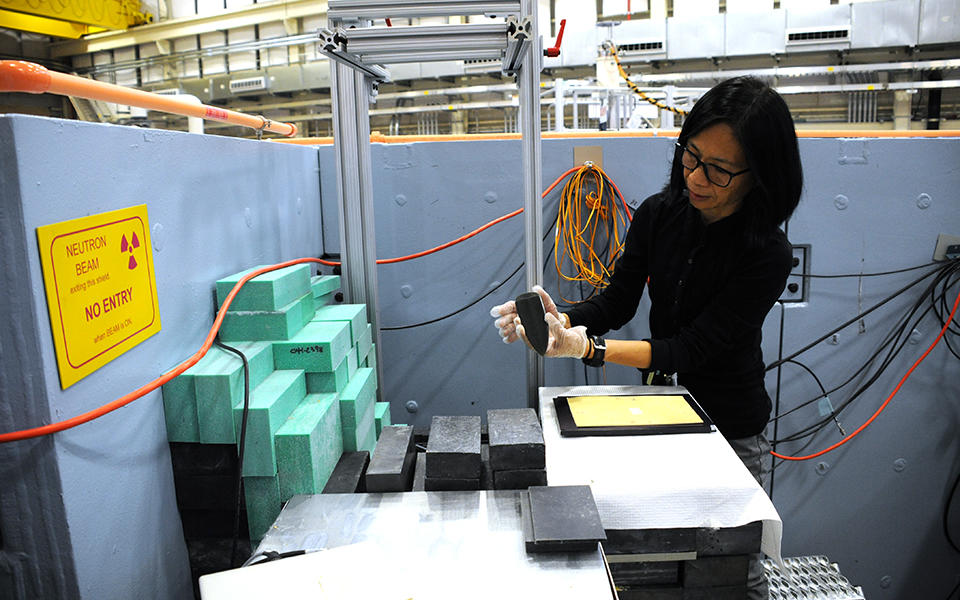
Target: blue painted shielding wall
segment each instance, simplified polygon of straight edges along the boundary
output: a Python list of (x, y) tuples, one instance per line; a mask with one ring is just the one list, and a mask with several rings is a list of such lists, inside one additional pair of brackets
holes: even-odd
[[(0, 145), (6, 150), (0, 170), (0, 204), (5, 218), (20, 214), (20, 223), (4, 223), (5, 246), (22, 251), (26, 263), (7, 266), (24, 272), (23, 286), (4, 290), (4, 328), (15, 322), (38, 349), (34, 357), (3, 353), (3, 364), (23, 372), (23, 381), (37, 383), (29, 389), (8, 378), (2, 388), (1, 431), (43, 424), (20, 416), (26, 413), (49, 423), (91, 410), (142, 386), (192, 355), (201, 345), (212, 322), (214, 281), (246, 268), (319, 253), (322, 245), (317, 153), (314, 149), (228, 138), (20, 116), (0, 116)], [(27, 597), (78, 597), (90, 600), (144, 598), (182, 599), (192, 597), (189, 566), (175, 498), (160, 392), (155, 391), (122, 409), (51, 438), (3, 445), (4, 480), (0, 488), (0, 522), (5, 536), (0, 555), (24, 557), (22, 568), (13, 571), (14, 588)], [(36, 243), (35, 227), (144, 203), (148, 206), (162, 327), (160, 332), (66, 390), (60, 390)], [(14, 531), (37, 529), (30, 499), (62, 505), (43, 525), (59, 536), (15, 536)], [(59, 475), (59, 490), (40, 481), (34, 472), (53, 463)], [(45, 551), (64, 558), (66, 565), (55, 573), (42, 558)]]
[[(820, 459), (777, 466), (772, 497), (784, 520), (784, 555), (824, 554), (839, 562), (844, 573), (872, 598), (945, 598), (956, 582), (960, 558), (949, 548), (940, 525), (949, 488), (960, 469), (960, 363), (940, 344), (913, 374), (883, 414), (857, 439)], [(960, 142), (955, 139), (801, 138), (806, 190), (787, 231), (793, 244), (810, 244), (811, 272), (821, 274), (878, 272), (929, 263), (938, 232), (960, 235)], [(441, 244), (522, 206), (519, 140), (373, 144), (377, 257), (402, 256)], [(490, 297), (450, 319), (416, 329), (382, 333), (385, 396), (391, 401), (393, 421), (425, 426), (437, 414), (484, 414), (488, 408), (525, 406), (523, 347), (502, 345), (487, 311), (524, 290), (522, 271)], [(379, 267), (381, 325), (392, 326), (423, 322), (460, 308), (503, 281), (523, 259), (522, 217), (516, 217), (448, 250), (415, 261)], [(797, 350), (922, 274), (922, 270), (880, 277), (811, 280), (809, 302), (774, 307), (764, 325), (763, 351), (767, 363)], [(660, 189), (666, 181), (673, 138), (605, 138), (544, 140), (543, 187), (572, 165), (575, 146), (601, 145), (605, 169), (632, 205)], [(920, 292), (915, 288), (868, 317), (840, 332), (836, 346), (823, 341), (801, 357), (830, 388), (839, 384), (862, 364)], [(848, 434), (867, 420), (938, 333), (939, 327), (929, 313), (917, 328), (917, 333), (874, 386), (839, 417)], [(768, 390), (784, 413), (819, 394), (815, 381), (797, 366), (789, 365), (768, 375)], [(578, 361), (547, 360), (546, 385), (582, 384), (585, 372)], [(337, 214), (332, 148), (320, 147), (325, 216)], [(781, 437), (820, 419), (815, 403), (782, 419), (776, 430)], [(779, 452), (804, 454), (827, 447), (841, 438), (836, 426), (824, 429), (804, 451), (801, 443), (779, 445)], [(633, 322), (609, 336), (635, 340), (648, 335), (645, 297)], [(608, 365), (607, 383), (637, 383), (636, 370)], [(338, 252), (337, 222), (325, 220), (325, 251)], [(559, 187), (543, 202), (545, 228), (555, 219)], [(552, 261), (545, 269), (546, 288), (553, 293), (559, 288)], [(850, 395), (845, 387), (830, 396), (836, 407)], [(571, 300), (579, 292), (566, 283), (560, 289)], [(589, 382), (602, 381), (602, 374), (591, 369)], [(544, 245), (544, 257), (552, 245), (552, 232)], [(407, 402), (416, 402), (417, 413), (406, 411)], [(654, 457), (621, 457), (625, 460), (648, 460)]]

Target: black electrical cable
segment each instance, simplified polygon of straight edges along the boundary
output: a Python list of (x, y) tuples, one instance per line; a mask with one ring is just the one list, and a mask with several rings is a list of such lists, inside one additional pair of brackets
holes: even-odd
[[(937, 276), (919, 296), (911, 309), (901, 320), (899, 325), (895, 325), (888, 334), (886, 339), (868, 360), (848, 380), (828, 392), (832, 393), (846, 385), (873, 363), (887, 345), (891, 345), (886, 357), (876, 371), (866, 382), (861, 384), (856, 391), (827, 417), (822, 420), (795, 433), (778, 440), (777, 442), (797, 441), (806, 437), (814, 435), (823, 429), (833, 419), (871, 386), (876, 381), (906, 344), (909, 338), (904, 334), (911, 329), (910, 322), (919, 309), (923, 304), (927, 294), (931, 289), (935, 290), (938, 284), (958, 269), (957, 264), (947, 264), (936, 270)], [(934, 306), (936, 302), (931, 302), (930, 306), (920, 314), (914, 322), (915, 327)], [(778, 419), (815, 401), (819, 398), (814, 398), (783, 414), (776, 417)], [(902, 335), (904, 340), (899, 341)]]
[(904, 286), (883, 300), (852, 318), (790, 355), (766, 366), (765, 371), (772, 370), (787, 360), (795, 358), (834, 334), (879, 308), (938, 271), (939, 270), (932, 270)]
[(938, 264), (938, 262), (930, 262), (925, 264), (894, 270), (881, 272), (867, 273), (830, 274), (802, 274), (801, 277), (806, 278), (843, 278), (866, 277), (870, 277), (901, 273), (920, 269)]
[[(307, 550), (298, 550), (283, 552), (268, 550), (256, 554), (249, 559), (243, 566), (254, 566), (282, 559), (306, 554)], [(252, 562), (257, 556), (265, 556), (263, 560)]]
[(214, 343), (221, 348), (236, 355), (241, 359), (243, 367), (244, 389), (244, 398), (238, 450), (238, 463), (236, 471), (236, 477), (235, 492), (236, 500), (230, 562), (231, 566), (238, 564), (236, 558), (239, 542), (239, 532), (242, 497), (242, 470), (244, 461), (245, 443), (250, 396), (250, 389), (249, 366), (246, 356), (239, 350), (223, 343), (217, 338)]
[(960, 543), (954, 539), (949, 529), (949, 513), (960, 482), (960, 475), (959, 473), (955, 480), (945, 505), (943, 516), (943, 524), (944, 534), (949, 544), (956, 552), (960, 553)]

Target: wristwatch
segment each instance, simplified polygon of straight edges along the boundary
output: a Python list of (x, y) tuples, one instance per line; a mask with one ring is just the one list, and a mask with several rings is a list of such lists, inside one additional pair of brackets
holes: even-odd
[(593, 355), (589, 358), (583, 357), (582, 361), (585, 365), (593, 367), (603, 367), (606, 347), (604, 338), (597, 336), (589, 336), (588, 338), (593, 348)]

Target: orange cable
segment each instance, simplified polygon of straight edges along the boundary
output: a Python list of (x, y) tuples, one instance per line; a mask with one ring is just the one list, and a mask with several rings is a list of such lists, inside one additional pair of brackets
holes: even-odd
[(838, 442), (816, 453), (803, 456), (789, 456), (770, 451), (772, 455), (783, 460), (800, 461), (809, 460), (823, 455), (845, 444), (865, 429), (886, 407), (915, 369), (933, 349), (944, 335), (956, 313), (960, 300), (959, 292), (952, 310), (943, 327), (934, 341), (931, 345), (910, 368), (901, 379), (895, 388), (875, 413), (862, 425), (856, 430)]
[[(49, 435), (86, 423), (124, 406), (149, 393), (178, 376), (198, 362), (210, 349), (219, 331), (228, 308), (243, 285), (251, 279), (262, 274), (294, 265), (313, 262), (335, 267), (341, 263), (309, 257), (292, 260), (261, 268), (244, 275), (234, 286), (225, 299), (201, 348), (190, 357), (166, 373), (132, 392), (90, 411), (65, 420), (34, 428), (0, 434), (0, 443), (5, 443)], [(386, 259), (376, 263), (383, 264), (407, 260), (435, 252), (471, 237), (493, 225), (521, 213), (521, 208), (453, 241), (424, 252), (394, 259)], [(541, 197), (546, 197), (567, 175), (579, 169), (575, 167), (566, 171), (543, 192)]]

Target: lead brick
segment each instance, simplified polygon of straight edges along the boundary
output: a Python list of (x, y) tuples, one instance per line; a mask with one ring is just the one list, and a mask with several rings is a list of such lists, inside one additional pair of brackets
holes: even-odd
[(479, 479), (481, 463), (480, 416), (433, 416), (431, 422), (426, 454), (426, 478)]
[(413, 427), (393, 426), (388, 425), (381, 431), (365, 477), (367, 492), (400, 492), (409, 490), (414, 458), (413, 447)]
[(471, 491), (480, 489), (480, 479), (450, 478), (433, 478), (426, 476), (424, 480), (424, 487), (425, 491)]
[(339, 459), (327, 483), (321, 492), (325, 494), (338, 493), (352, 493), (364, 491), (363, 485), (364, 474), (369, 463), (370, 455), (368, 451), (359, 451), (355, 452), (344, 452)]
[(726, 586), (745, 586), (747, 581), (748, 567), (751, 557), (747, 555), (726, 556), (699, 557), (695, 560), (685, 561), (682, 566), (681, 581), (684, 588), (700, 588)]
[(533, 409), (522, 408), (520, 409), (496, 409), (487, 411), (491, 468), (496, 471), (545, 468), (545, 450), (541, 426)]
[(525, 489), (531, 486), (544, 486), (547, 484), (546, 471), (543, 469), (519, 469), (517, 470), (493, 471), (493, 475), (494, 489), (500, 490)]

